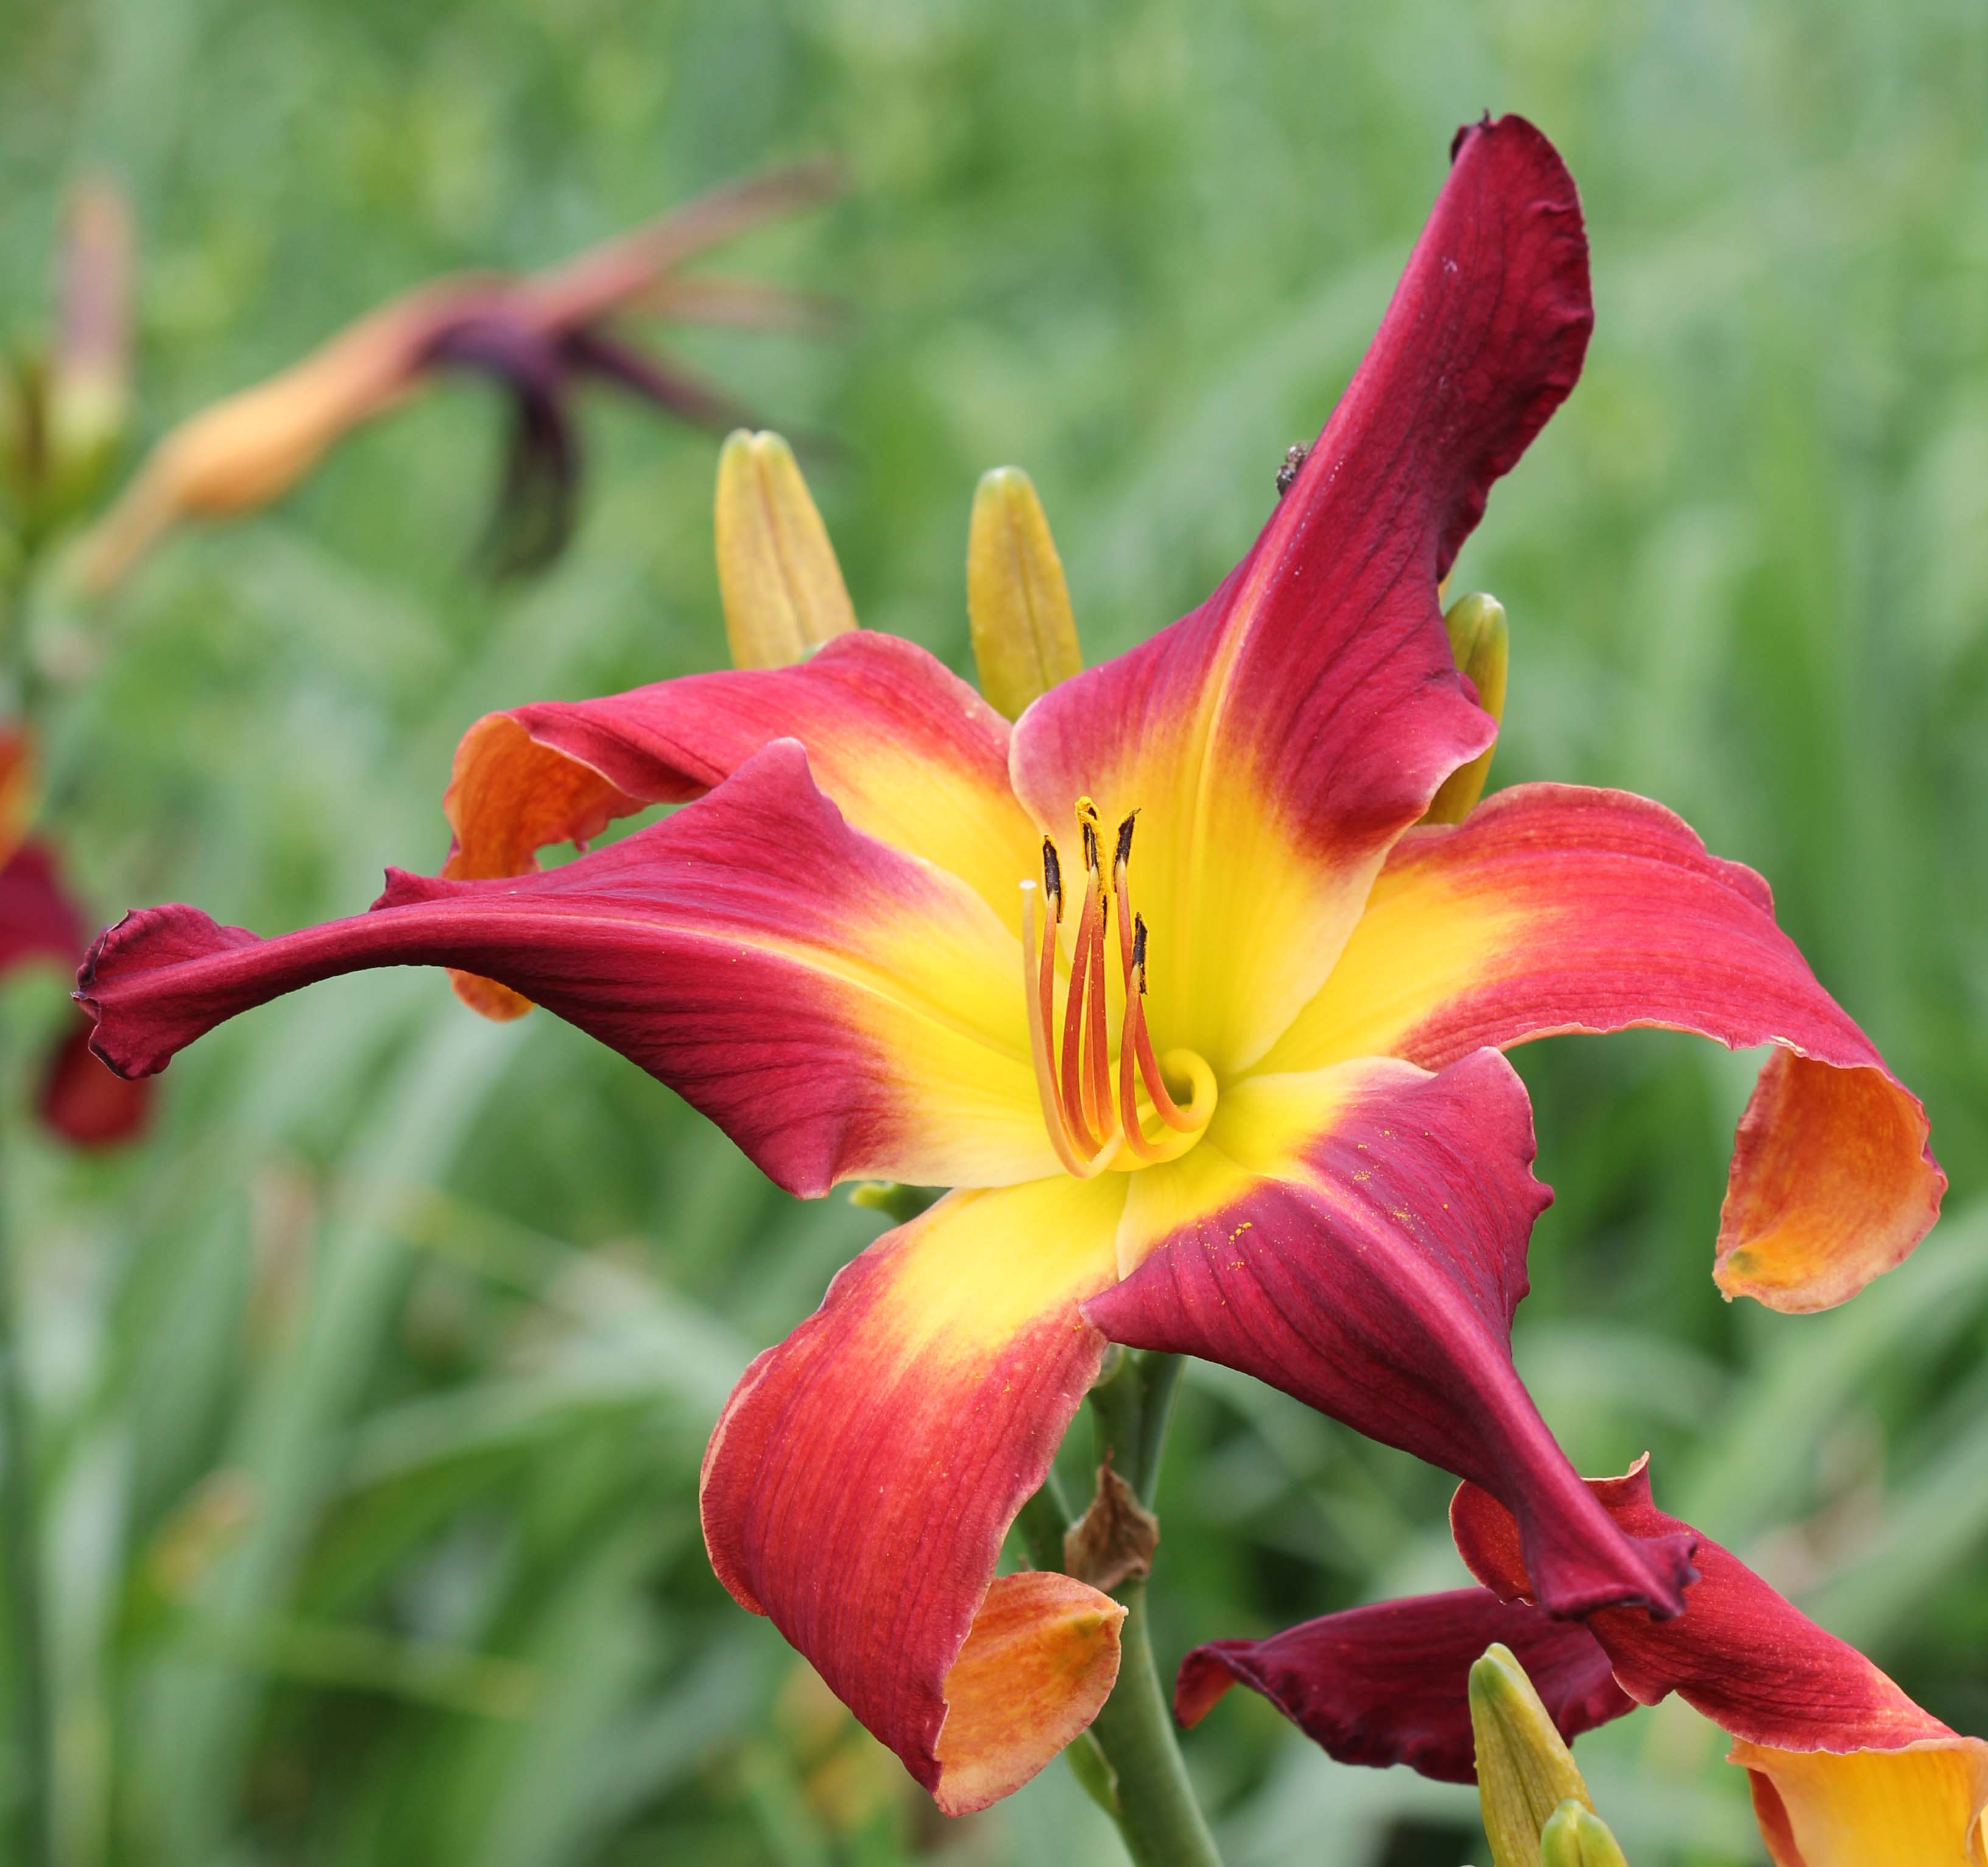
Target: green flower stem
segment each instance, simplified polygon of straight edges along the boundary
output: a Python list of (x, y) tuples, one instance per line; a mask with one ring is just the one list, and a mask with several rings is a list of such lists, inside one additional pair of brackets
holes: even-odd
[(5, 1519), (0, 1555), (5, 1568), (8, 1659), (14, 1703), (14, 1735), (21, 1786), (17, 1821), (18, 1858), (29, 1867), (45, 1867), (53, 1860), (52, 1808), (50, 1797), (53, 1756), (30, 1408), (21, 1361), (15, 1298), (15, 1269), (5, 1206), (5, 1162), (0, 1158), (0, 1519)]
[[(1194, 1793), (1177, 1740), (1171, 1707), (1151, 1650), (1145, 1579), (1137, 1577), (1111, 1592), (1128, 1611), (1120, 1630), (1121, 1666), (1114, 1690), (1090, 1727), (1066, 1753), (1080, 1784), (1115, 1821), (1136, 1867), (1221, 1867), (1220, 1857)], [(1117, 1359), (1090, 1396), (1099, 1460), (1108, 1457), (1144, 1504), (1150, 1507), (1182, 1363), (1178, 1356), (1151, 1352), (1114, 1352)], [(1053, 1473), (1017, 1517), (1017, 1527), (1037, 1567), (1061, 1569), (1063, 1533), (1071, 1518)]]
[(1156, 1666), (1151, 1645), (1145, 1582), (1131, 1581), (1112, 1592), (1128, 1611), (1121, 1629), (1121, 1665), (1117, 1685), (1089, 1731), (1111, 1771), (1115, 1788), (1115, 1820), (1136, 1867), (1221, 1867), (1220, 1856), (1192, 1788), (1178, 1743), (1170, 1705)]

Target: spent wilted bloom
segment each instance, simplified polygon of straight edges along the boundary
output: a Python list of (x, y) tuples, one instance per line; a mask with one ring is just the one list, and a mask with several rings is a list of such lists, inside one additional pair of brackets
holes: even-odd
[(837, 173), (820, 163), (783, 170), (716, 190), (647, 225), (538, 275), (471, 273), (434, 280), (367, 313), (287, 370), (198, 412), (161, 438), (117, 504), (81, 542), (75, 572), (83, 588), (101, 593), (120, 581), (169, 529), (186, 519), (225, 520), (263, 508), (288, 491), (347, 433), (398, 405), (442, 370), (471, 370), (498, 383), (512, 404), (512, 436), (489, 547), (500, 569), (529, 569), (558, 553), (570, 533), (580, 451), (569, 406), (575, 387), (590, 381), (619, 389), (694, 424), (721, 426), (739, 418), (739, 405), (668, 358), (640, 349), (620, 333), (619, 322), (634, 316), (765, 327), (818, 328), (825, 316), (820, 300), (751, 281), (680, 277), (678, 269), (712, 248), (832, 192)]
[[(142, 1075), (226, 1017), (326, 976), (383, 964), (448, 966), (471, 1002), (503, 1015), (539, 1003), (622, 1052), (713, 1118), (778, 1184), (805, 1197), (854, 1178), (955, 1189), (844, 1268), (817, 1313), (752, 1362), (722, 1414), (703, 1469), (702, 1521), (716, 1572), (742, 1605), (767, 1614), (946, 1810), (975, 1808), (1017, 1787), (1092, 1719), (1116, 1676), (1120, 1605), (1067, 1575), (995, 1573), (1003, 1539), (1114, 1341), (1225, 1362), (1482, 1486), (1512, 1511), (1539, 1600), (1558, 1614), (1681, 1610), (1692, 1538), (1625, 1531), (1560, 1452), (1513, 1368), (1509, 1338), (1540, 1187), (1527, 1097), (1501, 1050), (1539, 1035), (1658, 1023), (1775, 1050), (1741, 1126), (1716, 1258), (1721, 1287), (1788, 1309), (1838, 1302), (1912, 1248), (1939, 1204), (1923, 1113), (1776, 927), (1765, 886), (1651, 802), (1557, 784), (1437, 800), (1496, 735), (1485, 707), (1504, 636), (1483, 602), (1444, 614), (1438, 591), (1486, 500), (1577, 380), (1591, 325), (1586, 243), (1574, 182), (1535, 129), (1513, 116), (1459, 132), (1449, 176), (1368, 355), (1249, 552), (1205, 603), (1126, 655), (1080, 674), (1056, 555), (1022, 481), (997, 481), (975, 526), (976, 630), (1026, 636), (981, 661), (1014, 723), (912, 643), (860, 628), (792, 459), (769, 442), (735, 439), (719, 481), (729, 629), (752, 666), (486, 716), (464, 738), (445, 803), (456, 846), (442, 877), (394, 872), (371, 913), (265, 941), (182, 906), (134, 913), (100, 940), (78, 981), (106, 1059)], [(685, 807), (617, 842), (541, 873), (535, 852), (661, 802)]]
[[(86, 951), (88, 921), (63, 880), (57, 853), (47, 839), (29, 834), (37, 798), (32, 741), (22, 728), (0, 726), (0, 978), (35, 964), (66, 973)], [(36, 1112), (48, 1129), (71, 1146), (86, 1149), (110, 1146), (135, 1137), (147, 1125), (152, 1099), (150, 1084), (115, 1075), (91, 1052), (90, 1020), (72, 1015), (43, 1063), (36, 1098)]]
[(1567, 1739), (1675, 1693), (1735, 1740), (1728, 1760), (1747, 1769), (1760, 1830), (1776, 1867), (1983, 1867), (1988, 1857), (1988, 1742), (1959, 1734), (1922, 1708), (1860, 1652), (1810, 1621), (1734, 1555), (1655, 1505), (1645, 1460), (1622, 1477), (1587, 1481), (1603, 1509), (1630, 1536), (1660, 1543), (1685, 1538), (1698, 1572), (1680, 1615), (1662, 1622), (1641, 1612), (1611, 1607), (1580, 1620), (1554, 1619), (1544, 1611), (1513, 1515), (1479, 1486), (1462, 1486), (1451, 1509), (1456, 1545), (1480, 1586), (1325, 1615), (1263, 1641), (1221, 1640), (1195, 1649), (1182, 1663), (1175, 1690), (1178, 1717), (1193, 1724), (1236, 1682), (1260, 1692), (1338, 1759), (1380, 1767), (1400, 1761), (1441, 1781), (1481, 1781), (1486, 1752), (1473, 1736), (1466, 1680), (1491, 1642), (1516, 1655), (1561, 1736)]

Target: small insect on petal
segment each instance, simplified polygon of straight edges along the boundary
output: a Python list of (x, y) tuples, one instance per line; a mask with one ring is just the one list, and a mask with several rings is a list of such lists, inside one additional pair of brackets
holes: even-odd
[(1006, 717), (1015, 718), (1043, 693), (1081, 670), (1082, 663), (1077, 633), (1063, 570), (1038, 495), (1029, 476), (1018, 468), (1001, 468), (984, 474), (977, 488), (972, 512), (968, 556), (968, 608), (979, 684), (988, 702)]
[(721, 452), (717, 482), (715, 525), (718, 578), (732, 662), (741, 669), (778, 667), (798, 663), (832, 638), (859, 626), (833, 547), (787, 441), (776, 434), (739, 430), (728, 437)]
[[(1483, 593), (1471, 593), (1459, 599), (1445, 613), (1445, 622), (1456, 666), (1476, 688), (1479, 705), (1496, 721), (1501, 721), (1506, 690), (1509, 640), (1506, 612), (1496, 599)], [(1424, 819), (1425, 822), (1455, 823), (1462, 822), (1482, 797), (1495, 745), (1451, 774), (1438, 791)]]

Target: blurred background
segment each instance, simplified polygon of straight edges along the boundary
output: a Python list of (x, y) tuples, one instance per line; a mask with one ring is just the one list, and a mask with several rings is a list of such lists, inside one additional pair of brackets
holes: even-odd
[[(1119, 650), (1198, 601), (1255, 535), (1286, 444), (1315, 434), (1371, 332), (1466, 118), (1516, 109), (1554, 137), (1583, 187), (1598, 322), (1584, 383), (1492, 506), (1453, 586), (1495, 591), (1512, 615), (1513, 687), (1493, 784), (1552, 776), (1650, 793), (1773, 882), (1783, 923), (1929, 1107), (1952, 1194), (1916, 1258), (1841, 1312), (1801, 1320), (1722, 1302), (1708, 1274), (1732, 1129), (1757, 1061), (1665, 1033), (1548, 1042), (1520, 1052), (1557, 1201), (1537, 1232), (1520, 1365), (1577, 1464), (1603, 1472), (1652, 1447), (1659, 1500), (1733, 1547), (1956, 1727), (1988, 1728), (1988, 18), (1976, 0), (1192, 5), (1189, 0), (12, 0), (0, 13), (0, 329), (22, 343), (46, 327), (61, 203), (86, 174), (117, 178), (138, 228), (137, 447), (203, 403), (283, 366), (374, 302), (446, 268), (543, 266), (728, 177), (827, 152), (848, 170), (839, 203), (755, 235), (722, 264), (844, 300), (839, 339), (688, 332), (678, 353), (813, 450), (807, 465), (861, 617), (965, 665), (964, 546), (975, 476), (1009, 461), (1034, 474), (1062, 548), (1090, 656)], [(27, 1123), (32, 1054), (68, 1012), (54, 967), (8, 983), (6, 1199), (38, 1442), (64, 1867), (627, 1864), (1117, 1863), (1118, 1843), (1060, 1764), (986, 1815), (948, 1824), (707, 1568), (694, 1508), (704, 1438), (746, 1359), (789, 1330), (882, 1221), (842, 1197), (793, 1204), (653, 1080), (545, 1015), (489, 1026), (423, 973), (338, 981), (225, 1028), (171, 1069), (143, 1145), (102, 1157), (63, 1151)], [(266, 933), (364, 906), (387, 861), (432, 870), (448, 847), (438, 802), (458, 734), (487, 708), (595, 693), (723, 662), (709, 525), (715, 440), (604, 397), (580, 406), (590, 468), (573, 548), (540, 579), (491, 583), (472, 562), (504, 440), (502, 407), (481, 384), (451, 380), (357, 437), (266, 515), (173, 541), (100, 606), (33, 604), (49, 832), (96, 915), (178, 899)], [(1461, 1578), (1444, 1526), (1449, 1480), (1237, 1377), (1195, 1368), (1168, 1458), (1155, 1594), (1162, 1653)], [(1447, 1867), (1485, 1856), (1469, 1792), (1333, 1764), (1241, 1693), (1186, 1740), (1235, 1867)], [(1582, 1740), (1590, 1783), (1638, 1867), (1720, 1867), (1763, 1857), (1718, 1734), (1675, 1703)]]

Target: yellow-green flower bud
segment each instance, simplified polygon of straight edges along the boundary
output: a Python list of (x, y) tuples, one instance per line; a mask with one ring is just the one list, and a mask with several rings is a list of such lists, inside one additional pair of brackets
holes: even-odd
[(719, 583), (732, 662), (737, 668), (771, 668), (797, 663), (830, 640), (858, 626), (831, 542), (786, 441), (773, 433), (750, 434), (742, 430), (729, 435), (721, 452), (717, 481), (715, 535)]
[(1012, 720), (1047, 689), (1081, 670), (1077, 633), (1063, 570), (1039, 498), (1028, 474), (1016, 468), (1001, 468), (986, 473), (979, 481), (972, 507), (968, 555), (968, 607), (972, 643), (982, 690), (996, 710)]
[(1540, 1843), (1542, 1867), (1628, 1867), (1625, 1857), (1611, 1832), (1601, 1818), (1574, 1798), (1561, 1802), (1542, 1831)]
[(45, 444), (51, 478), (66, 499), (87, 496), (109, 464), (124, 434), (130, 414), (130, 308), (133, 241), (130, 211), (120, 192), (106, 181), (98, 180), (78, 190), (68, 205), (61, 249), (59, 316), (47, 374)]
[[(1506, 689), (1510, 634), (1503, 606), (1488, 594), (1471, 593), (1461, 598), (1445, 612), (1445, 622), (1456, 666), (1476, 687), (1480, 706), (1496, 721), (1501, 721)], [(1439, 823), (1459, 823), (1482, 797), (1495, 745), (1452, 773), (1439, 790), (1422, 821)]]
[(1540, 1832), (1562, 1804), (1570, 1799), (1585, 1809), (1593, 1808), (1585, 1784), (1558, 1731), (1517, 1659), (1503, 1644), (1493, 1644), (1471, 1668), (1469, 1690), (1482, 1815), (1495, 1867), (1542, 1867)]

